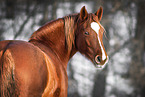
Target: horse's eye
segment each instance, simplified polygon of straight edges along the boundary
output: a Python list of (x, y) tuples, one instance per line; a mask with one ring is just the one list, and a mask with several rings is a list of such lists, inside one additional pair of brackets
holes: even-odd
[(86, 35), (89, 35), (89, 32), (85, 32)]

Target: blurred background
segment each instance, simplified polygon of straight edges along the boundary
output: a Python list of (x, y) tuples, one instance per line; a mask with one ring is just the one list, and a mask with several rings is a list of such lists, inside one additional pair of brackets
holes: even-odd
[(60, 18), (66, 15), (79, 12), (82, 6), (86, 6), (89, 13), (93, 13), (97, 11), (100, 6), (102, 6), (104, 10), (103, 17), (101, 23), (105, 27), (106, 31), (106, 38), (104, 38), (104, 44), (110, 59), (107, 65), (104, 69), (96, 69), (92, 63), (79, 53), (76, 54), (70, 61), (68, 67), (68, 81), (69, 85), (68, 90), (68, 97), (145, 97), (145, 0), (0, 0), (0, 41), (5, 40), (13, 40), (11, 39), (19, 40), (23, 40), (27, 41), (33, 32), (37, 30), (38, 28), (49, 21), (53, 20), (57, 18)]

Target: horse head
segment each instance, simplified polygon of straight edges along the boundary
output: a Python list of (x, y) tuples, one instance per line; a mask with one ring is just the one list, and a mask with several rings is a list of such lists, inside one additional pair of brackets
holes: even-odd
[(94, 14), (89, 14), (85, 8), (85, 5), (80, 11), (77, 23), (77, 27), (75, 33), (75, 42), (77, 50), (83, 54), (88, 58), (94, 63), (96, 67), (100, 67), (100, 68), (106, 64), (108, 60), (108, 57), (103, 44), (103, 34), (105, 30), (103, 26), (100, 23), (102, 17), (103, 11), (102, 7), (100, 7), (100, 9)]

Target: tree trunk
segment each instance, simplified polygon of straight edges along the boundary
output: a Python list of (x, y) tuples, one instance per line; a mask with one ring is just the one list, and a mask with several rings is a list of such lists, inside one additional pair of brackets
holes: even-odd
[(94, 82), (95, 82), (94, 85), (94, 87), (92, 93), (92, 97), (104, 97), (105, 95), (106, 79), (107, 71), (107, 67), (106, 67), (98, 74), (97, 72), (96, 74)]
[(53, 4), (52, 13), (52, 20), (56, 19), (57, 18), (56, 14), (57, 8), (58, 3), (57, 5), (58, 2), (56, 0)]
[(44, 23), (48, 22), (48, 3), (47, 2), (44, 4), (42, 4), (43, 8), (43, 17), (41, 21), (41, 24), (46, 24)]
[(6, 17), (9, 18), (14, 18), (14, 14), (15, 10), (14, 11), (15, 7), (15, 0), (7, 0), (5, 1), (6, 9)]
[(135, 35), (132, 48), (131, 47), (132, 55), (132, 60), (131, 64), (132, 63), (130, 67), (131, 68), (130, 72), (133, 83), (135, 86), (137, 91), (137, 95), (140, 95), (141, 97), (145, 97), (145, 92), (144, 94), (145, 86), (145, 65), (144, 61), (145, 63), (145, 57), (144, 59), (145, 53), (145, 42), (144, 44), (145, 40), (145, 1), (143, 0), (141, 0), (137, 2), (137, 8), (138, 6), (137, 15), (137, 22)]

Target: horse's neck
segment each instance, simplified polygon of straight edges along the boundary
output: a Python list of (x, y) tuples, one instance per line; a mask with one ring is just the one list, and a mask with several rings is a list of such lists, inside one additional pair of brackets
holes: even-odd
[[(46, 54), (48, 51), (48, 49), (51, 50), (52, 53), (57, 57), (58, 57), (59, 60), (63, 62), (61, 63), (65, 63), (63, 64), (67, 65), (68, 62), (71, 56), (72, 56), (71, 53), (75, 53), (75, 51), (70, 51), (70, 53), (67, 49), (64, 29), (64, 21), (63, 19), (59, 19), (57, 20), (47, 24), (39, 29), (37, 30), (39, 31), (33, 32), (35, 33), (31, 36), (30, 41), (32, 43), (36, 45), (41, 49), (43, 49), (43, 52), (44, 50)], [(66, 66), (64, 66), (66, 67), (68, 66)]]

